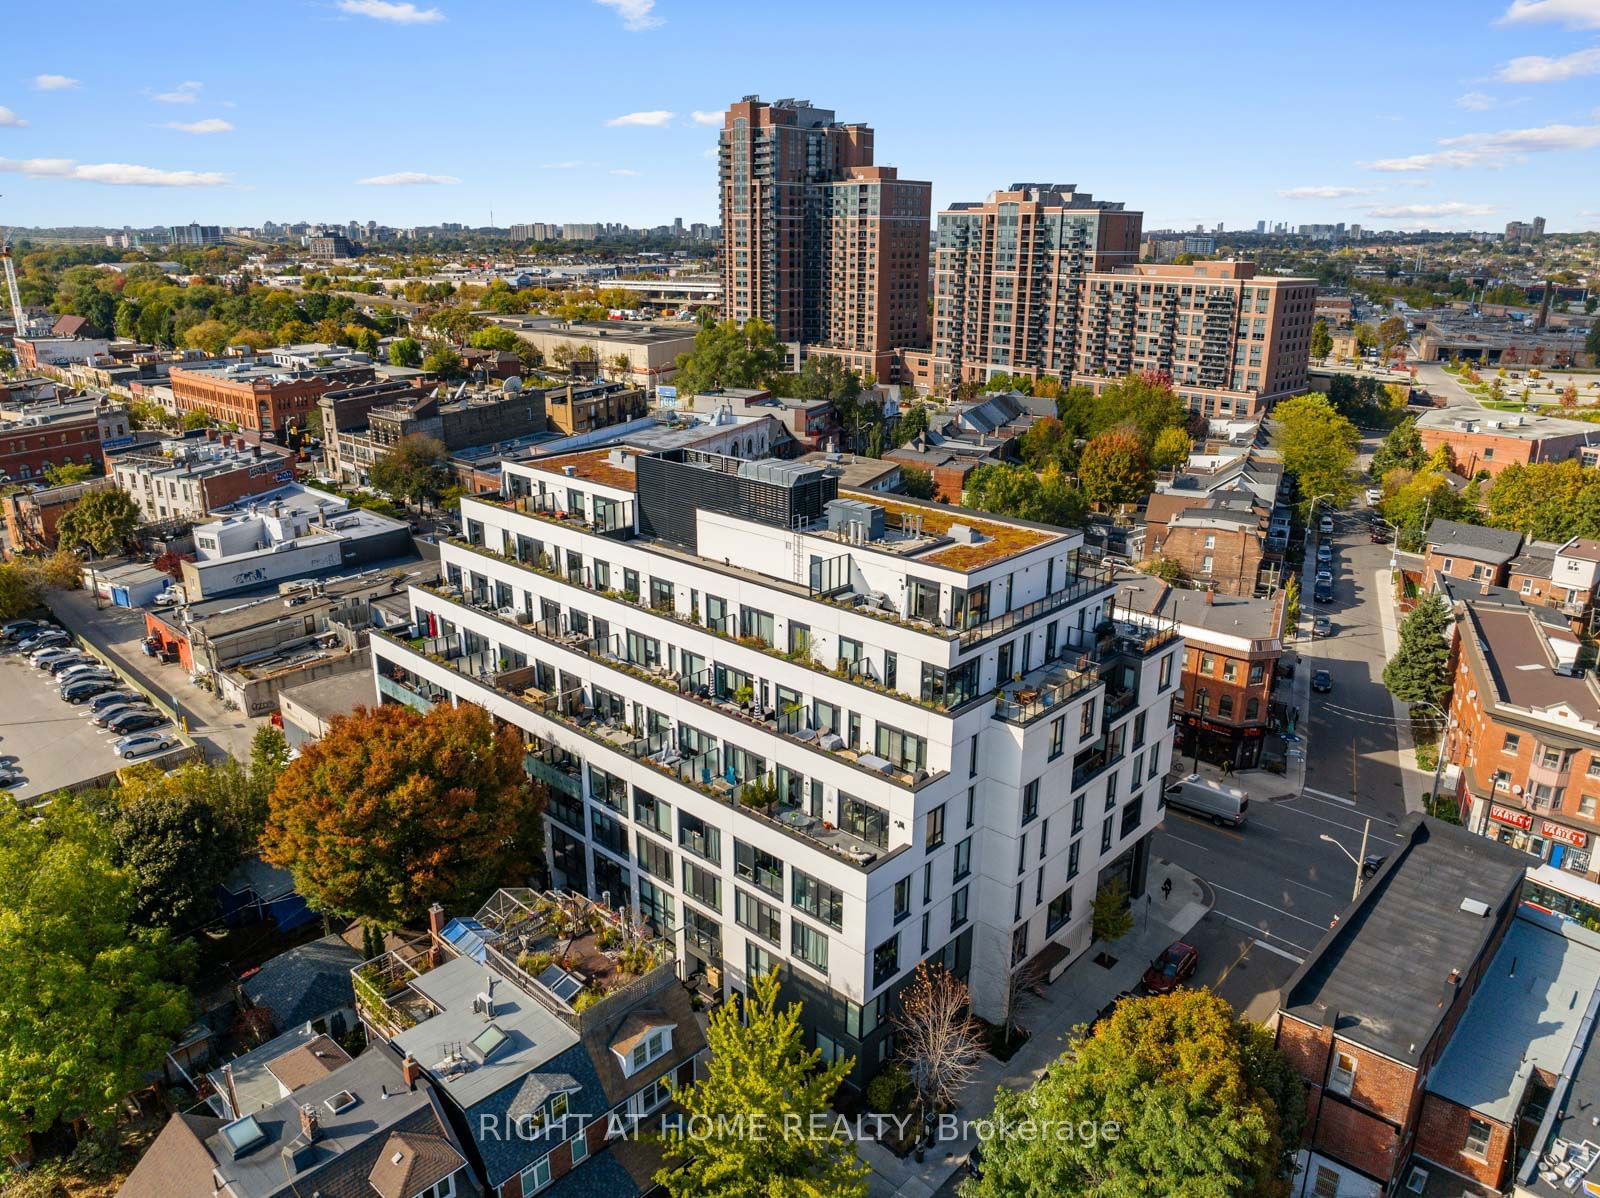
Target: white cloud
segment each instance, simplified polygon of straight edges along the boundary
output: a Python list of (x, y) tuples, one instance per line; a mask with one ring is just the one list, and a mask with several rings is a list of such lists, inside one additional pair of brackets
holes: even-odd
[(595, 0), (598, 4), (614, 10), (621, 18), (625, 29), (638, 32), (658, 27), (664, 23), (664, 19), (653, 14), (655, 0)]
[(194, 103), (198, 98), (198, 93), (204, 85), (198, 81), (185, 81), (176, 86), (172, 91), (154, 94), (153, 98), (159, 102), (177, 104), (183, 104)]
[(1497, 102), (1494, 97), (1479, 91), (1470, 91), (1457, 98), (1455, 102), (1458, 107), (1472, 111), (1484, 111), (1494, 108)]
[(625, 168), (614, 168), (609, 171), (612, 176), (627, 177), (637, 177), (641, 173), (636, 170)]
[(21, 174), (30, 177), (66, 178), (112, 185), (134, 185), (168, 187), (211, 187), (227, 184), (230, 177), (220, 172), (175, 171), (123, 163), (79, 164), (70, 159), (53, 159), (39, 158), (23, 160), (0, 158), (0, 172)]
[(383, 186), (433, 185), (451, 185), (460, 183), (460, 179), (452, 176), (417, 172), (396, 172), (390, 174), (368, 177), (355, 181), (360, 185)]
[(20, 117), (8, 107), (0, 106), (0, 127), (15, 128), (26, 127), (30, 122)]
[(1600, 0), (1514, 0), (1499, 20), (1499, 24), (1518, 24), (1558, 22), (1569, 28), (1600, 28)]
[(668, 126), (676, 114), (667, 110), (649, 110), (625, 114), (605, 121), (607, 127), (646, 127), (659, 128)]
[(1586, 75), (1600, 74), (1600, 47), (1593, 47), (1556, 58), (1535, 55), (1514, 58), (1501, 67), (1496, 76), (1501, 81), (1520, 84), (1559, 82)]
[(723, 111), (713, 111), (709, 112), (696, 110), (690, 113), (691, 119), (695, 124), (705, 126), (723, 126), (725, 115)]
[(541, 169), (554, 170), (569, 170), (582, 168), (588, 164), (581, 160), (568, 160), (566, 161), (543, 163)]
[(338, 0), (337, 8), (346, 13), (398, 24), (430, 24), (444, 20), (444, 14), (437, 8), (419, 9), (415, 4), (407, 2), (390, 2), (386, 0)]
[(1498, 168), (1521, 161), (1529, 154), (1593, 148), (1600, 145), (1600, 125), (1583, 125), (1553, 124), (1534, 128), (1487, 133), (1470, 134), (1440, 140), (1437, 144), (1446, 148), (1433, 152), (1361, 163), (1367, 169), (1385, 172), (1417, 172), (1441, 167), (1460, 168), (1479, 167)]
[(1393, 219), (1411, 219), (1488, 217), (1498, 210), (1493, 206), (1453, 201), (1433, 204), (1418, 204), (1369, 207), (1366, 211), (1369, 216)]
[(1332, 199), (1350, 196), (1371, 194), (1373, 189), (1347, 186), (1325, 185), (1311, 185), (1279, 190), (1278, 197), (1288, 199)]
[(191, 134), (212, 134), (233, 131), (235, 127), (228, 121), (218, 118), (210, 118), (188, 123), (180, 122), (168, 122), (166, 127)]
[(79, 80), (71, 77), (55, 74), (41, 74), (34, 77), (33, 84), (36, 90), (49, 91), (69, 90), (77, 88), (80, 84)]

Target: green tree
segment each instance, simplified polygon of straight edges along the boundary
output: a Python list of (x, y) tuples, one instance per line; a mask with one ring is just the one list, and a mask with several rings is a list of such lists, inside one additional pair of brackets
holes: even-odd
[(1369, 323), (1359, 323), (1353, 329), (1358, 350), (1364, 352), (1370, 349), (1376, 349), (1379, 344), (1379, 335), (1376, 327)]
[(429, 344), (427, 352), (422, 361), (422, 369), (434, 374), (443, 381), (455, 381), (466, 377), (467, 371), (462, 361), (459, 351), (446, 341), (434, 341)]
[(422, 345), (416, 340), (409, 337), (403, 337), (391, 342), (388, 351), (388, 357), (390, 364), (395, 366), (416, 368), (421, 366), (423, 355)]
[(1323, 496), (1333, 508), (1345, 507), (1352, 501), (1356, 488), (1356, 477), (1353, 469), (1360, 440), (1359, 433), (1349, 420), (1335, 411), (1327, 398), (1317, 395), (1303, 395), (1281, 402), (1274, 411), (1276, 442), (1286, 470), (1297, 477), (1303, 509), (1308, 517), (1313, 500)]
[(431, 502), (436, 503), (450, 480), (449, 452), (443, 442), (425, 434), (413, 434), (402, 439), (390, 450), (374, 462), (368, 475), (371, 485), (396, 500), (402, 500), (424, 506)]
[(399, 927), (420, 919), (434, 901), (449, 907), (472, 905), (508, 876), (524, 877), (542, 857), (541, 800), (523, 770), (524, 748), (513, 726), (495, 727), (487, 712), (473, 704), (441, 705), (422, 715), (402, 705), (363, 709), (340, 719), (281, 773), (271, 795), (263, 846), (268, 861), (290, 870), (298, 890), (316, 909), (348, 917), (373, 919), (382, 927)]
[(1291, 1177), (1304, 1119), (1304, 1084), (1265, 1028), (1236, 1017), (1223, 999), (1207, 992), (1186, 990), (1163, 996), (1121, 1000), (1110, 1017), (1075, 1043), (1030, 1089), (997, 1088), (994, 1118), (1015, 1127), (1027, 1119), (1045, 1127), (1118, 1127), (1116, 1137), (997, 1136), (986, 1145), (981, 1176), (962, 1184), (962, 1198), (1006, 1198), (1067, 1194), (1107, 1198), (1142, 1198), (1146, 1195), (1188, 1195), (1197, 1198), (1279, 1198)]
[(1451, 681), (1448, 672), (1449, 649), (1446, 633), (1452, 621), (1451, 614), (1442, 597), (1430, 592), (1400, 624), (1398, 649), (1385, 667), (1382, 677), (1386, 687), (1395, 698), (1407, 703), (1429, 702), (1442, 707), (1450, 693)]
[(1185, 429), (1178, 427), (1169, 427), (1161, 430), (1157, 435), (1151, 455), (1152, 465), (1157, 469), (1173, 469), (1185, 463), (1194, 446)]
[(1407, 340), (1409, 332), (1405, 319), (1397, 316), (1392, 316), (1382, 321), (1378, 326), (1377, 333), (1380, 351), (1386, 355), (1394, 348)]
[(95, 467), (88, 463), (77, 463), (67, 462), (59, 465), (54, 464), (47, 466), (44, 473), (46, 481), (52, 487), (76, 484), (95, 476)]
[(1297, 574), (1291, 572), (1284, 588), (1285, 601), (1284, 610), (1284, 626), (1280, 633), (1286, 640), (1289, 631), (1297, 625), (1300, 614), (1300, 602), (1301, 598), (1299, 578)]
[(43, 592), (37, 572), (26, 562), (19, 559), (0, 563), (0, 619), (7, 620), (15, 619), (40, 606), (43, 601)]
[(179, 426), (181, 431), (190, 431), (212, 427), (215, 423), (214, 419), (204, 411), (194, 410), (186, 413), (180, 419)]
[(1373, 455), (1370, 471), (1373, 480), (1380, 480), (1391, 470), (1397, 467), (1415, 470), (1422, 466), (1426, 455), (1416, 425), (1416, 418), (1407, 418), (1395, 426), (1385, 437)]
[(784, 352), (777, 342), (773, 326), (753, 318), (742, 325), (730, 320), (704, 326), (696, 335), (693, 351), (677, 358), (678, 375), (675, 381), (680, 393), (686, 396), (718, 388), (760, 386), (780, 371), (784, 360)]
[(902, 466), (900, 471), (901, 487), (902, 492), (910, 497), (927, 500), (932, 499), (935, 493), (934, 482), (930, 471), (910, 466)]
[(525, 343), (510, 329), (497, 325), (481, 329), (470, 336), (468, 344), (475, 348), (515, 352)]
[(19, 1152), (29, 1134), (48, 1132), (60, 1123), (83, 1119), (93, 1126), (111, 1127), (124, 1097), (154, 1071), (191, 1016), (187, 992), (177, 982), (188, 965), (186, 955), (174, 948), (166, 933), (135, 924), (135, 886), (130, 871), (114, 866), (104, 825), (78, 804), (59, 796), (36, 823), (12, 804), (0, 809), (0, 1009), (6, 1013), (0, 1024), (0, 1150)]
[(155, 793), (121, 807), (112, 823), (113, 861), (130, 872), (134, 882), (134, 918), (140, 925), (164, 927), (180, 934), (194, 930), (214, 909), (214, 887), (225, 879), (237, 860), (210, 806), (192, 794)]
[[(1600, 321), (1595, 321), (1585, 339), (1585, 352), (1593, 357), (1600, 363)], [(1586, 311), (1593, 311), (1593, 309), (1586, 306)]]
[[(711, 1016), (704, 1076), (693, 1085), (673, 1091), (687, 1116), (682, 1126), (711, 1128), (710, 1134), (690, 1136), (683, 1131), (669, 1132), (665, 1139), (669, 1162), (653, 1178), (673, 1198), (865, 1198), (867, 1172), (849, 1139), (811, 1132), (812, 1117), (827, 1119), (833, 1095), (853, 1067), (854, 1058), (838, 1058), (824, 1066), (819, 1050), (805, 1050), (798, 1002), (779, 1010), (777, 973), (752, 977), (749, 997), (735, 996)], [(739, 1129), (761, 1128), (761, 1135)]]
[(143, 516), (131, 497), (124, 491), (115, 488), (88, 492), (57, 524), (59, 543), (73, 548), (84, 543), (94, 553), (102, 556), (125, 550), (133, 544), (136, 532), (143, 522)]
[(274, 788), (278, 778), (290, 762), (289, 747), (283, 732), (269, 723), (264, 723), (257, 730), (252, 739), (248, 771), (249, 785), (258, 794), (263, 805)]
[(1314, 323), (1310, 339), (1310, 356), (1314, 359), (1320, 361), (1325, 360), (1333, 351), (1333, 342), (1326, 320), (1318, 318)]
[(963, 502), (976, 509), (1064, 527), (1081, 527), (1087, 511), (1087, 501), (1082, 490), (1072, 485), (1058, 466), (1052, 464), (1039, 474), (1021, 466), (994, 464), (973, 469), (967, 480)]
[(1535, 539), (1563, 541), (1573, 536), (1595, 537), (1600, 534), (1600, 470), (1584, 467), (1571, 459), (1559, 462), (1512, 464), (1495, 477), (1484, 500), (1489, 525), (1517, 531)]
[(1113, 879), (1097, 890), (1091, 909), (1091, 929), (1095, 939), (1110, 942), (1118, 941), (1132, 929), (1133, 921), (1127, 889), (1120, 879)]
[(910, 443), (928, 430), (928, 410), (925, 405), (902, 400), (899, 418), (895, 424), (892, 437), (893, 445), (897, 447)]
[(1079, 478), (1085, 495), (1090, 502), (1100, 507), (1137, 503), (1149, 493), (1152, 483), (1152, 471), (1144, 449), (1137, 435), (1130, 431), (1115, 430), (1098, 435), (1085, 446), (1079, 460)]

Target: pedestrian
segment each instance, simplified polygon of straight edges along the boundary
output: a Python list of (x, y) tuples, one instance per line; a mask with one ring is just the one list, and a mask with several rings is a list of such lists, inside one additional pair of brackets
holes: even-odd
[(1161, 888), (1163, 895), (1164, 901), (1170, 900), (1173, 884), (1170, 876), (1164, 880)]
[(1233, 775), (1233, 767), (1231, 759), (1225, 759), (1222, 765), (1222, 776), (1229, 777)]

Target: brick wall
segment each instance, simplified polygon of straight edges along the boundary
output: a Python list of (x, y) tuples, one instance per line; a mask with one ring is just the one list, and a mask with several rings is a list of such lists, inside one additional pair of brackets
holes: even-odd
[[(1254, 596), (1263, 554), (1263, 540), (1259, 530), (1234, 530), (1177, 526), (1168, 525), (1157, 551), (1162, 556), (1178, 563), (1188, 577), (1200, 581), (1211, 581), (1220, 593), (1247, 597)], [(1205, 560), (1210, 557), (1211, 569), (1205, 570)], [(1205, 547), (1209, 537), (1213, 547)]]
[(1540, 439), (1497, 436), (1490, 432), (1467, 432), (1456, 429), (1418, 428), (1418, 433), (1426, 453), (1431, 453), (1441, 444), (1450, 444), (1462, 474), (1470, 478), (1482, 469), (1495, 474), (1515, 463), (1576, 459), (1586, 439), (1582, 434), (1554, 436)]
[[(1425, 1096), (1418, 1122), (1414, 1151), (1421, 1156), (1454, 1172), (1497, 1190), (1504, 1185), (1515, 1147), (1510, 1127), (1485, 1118), (1431, 1092)], [(1475, 1156), (1465, 1148), (1470, 1122), (1474, 1117), (1489, 1126), (1490, 1132), (1486, 1153)]]
[(1438, 553), (1430, 545), (1425, 554), (1425, 576), (1430, 584), (1434, 578), (1440, 575), (1456, 578), (1486, 581), (1496, 585), (1502, 584), (1505, 578), (1506, 566), (1478, 562), (1457, 552)]
[[(1246, 726), (1263, 725), (1267, 722), (1270, 692), (1274, 670), (1279, 656), (1276, 652), (1255, 657), (1227, 652), (1190, 638), (1187, 642), (1182, 677), (1183, 711), (1195, 711), (1197, 690), (1204, 688), (1207, 693), (1207, 721)], [(1260, 666), (1260, 681), (1251, 684), (1251, 666)], [(1251, 718), (1249, 704), (1252, 699), (1256, 701), (1256, 715)], [(1232, 680), (1227, 679), (1231, 668)]]

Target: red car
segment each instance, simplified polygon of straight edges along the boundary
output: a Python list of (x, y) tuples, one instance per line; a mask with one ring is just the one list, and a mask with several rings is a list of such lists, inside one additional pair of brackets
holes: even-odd
[(1197, 951), (1191, 946), (1181, 941), (1172, 943), (1147, 969), (1142, 980), (1143, 987), (1148, 993), (1158, 995), (1172, 992), (1195, 972), (1198, 961)]

